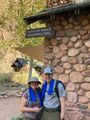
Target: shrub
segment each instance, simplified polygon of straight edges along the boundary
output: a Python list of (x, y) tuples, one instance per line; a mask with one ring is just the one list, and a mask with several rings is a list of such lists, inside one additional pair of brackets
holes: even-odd
[(11, 120), (23, 120), (23, 118), (21, 117), (15, 117), (11, 118)]

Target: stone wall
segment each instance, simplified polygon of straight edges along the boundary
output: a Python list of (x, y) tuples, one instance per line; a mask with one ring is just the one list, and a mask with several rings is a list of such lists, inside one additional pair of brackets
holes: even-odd
[(81, 14), (77, 15), (69, 13), (60, 15), (55, 19), (47, 21), (47, 27), (52, 27), (54, 30), (56, 34), (55, 35), (53, 38), (45, 38), (44, 48), (45, 52), (45, 59), (44, 61), (45, 65), (51, 64), (52, 67), (54, 67), (54, 72), (55, 70), (54, 77), (56, 79), (62, 80), (66, 85), (67, 93), (66, 105), (67, 107), (66, 120), (90, 120), (90, 13), (89, 11), (87, 15), (87, 11), (80, 11), (80, 13)]
[(60, 6), (70, 3), (81, 4), (82, 3), (86, 3), (90, 2), (90, 0), (47, 0), (47, 7)]
[(47, 7), (51, 7), (61, 5), (67, 4), (71, 2), (71, 0), (47, 0)]

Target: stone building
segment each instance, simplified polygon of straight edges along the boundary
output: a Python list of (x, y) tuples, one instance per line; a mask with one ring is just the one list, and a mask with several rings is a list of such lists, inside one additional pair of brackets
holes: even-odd
[(40, 12), (35, 15), (25, 18), (27, 25), (39, 20), (43, 20), (46, 24), (47, 29), (48, 28), (52, 28), (54, 32), (54, 35), (50, 37), (45, 37), (44, 46), (44, 64), (47, 65), (51, 65), (54, 69), (54, 78), (61, 80), (66, 84), (67, 94), (66, 107), (67, 105), (66, 119), (64, 120), (90, 120), (90, 2), (87, 3), (73, 4), (72, 3), (66, 4), (62, 6), (56, 6), (52, 7)]

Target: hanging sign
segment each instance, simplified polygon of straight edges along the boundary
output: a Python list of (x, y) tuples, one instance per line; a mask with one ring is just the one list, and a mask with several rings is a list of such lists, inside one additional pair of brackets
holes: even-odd
[(54, 30), (53, 32), (52, 28), (39, 28), (35, 29), (31, 29), (26, 31), (26, 38), (39, 37), (50, 37), (54, 35)]

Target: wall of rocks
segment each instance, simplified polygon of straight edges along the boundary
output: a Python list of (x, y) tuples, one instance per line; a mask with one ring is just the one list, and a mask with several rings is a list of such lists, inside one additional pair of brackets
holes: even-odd
[(60, 5), (61, 6), (66, 4), (73, 3), (77, 4), (86, 3), (90, 2), (90, 0), (47, 0), (47, 7), (51, 7)]
[(67, 94), (66, 104), (67, 108), (66, 116), (66, 120), (90, 120), (90, 12), (87, 13), (87, 11), (79, 11), (80, 14), (75, 15), (73, 11), (73, 13), (67, 13), (59, 15), (55, 19), (47, 21), (47, 27), (52, 27), (55, 32), (55, 36), (52, 38), (45, 38), (44, 46), (45, 54), (44, 58), (45, 57), (44, 61), (45, 65), (49, 65), (50, 64), (54, 69), (54, 78), (57, 79), (61, 80), (66, 84)]
[(71, 0), (47, 0), (47, 7), (51, 7), (61, 5), (67, 4), (71, 2)]

